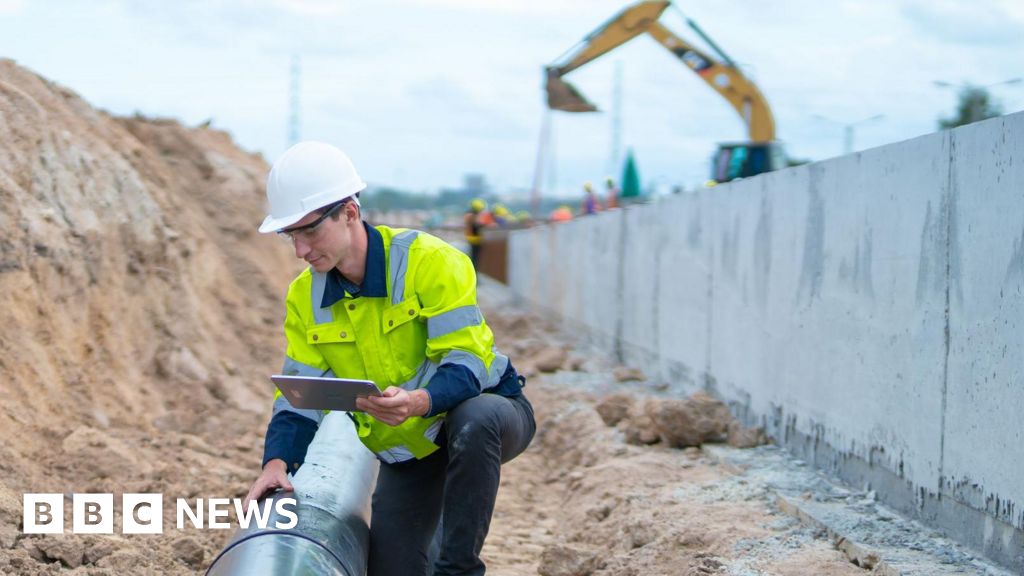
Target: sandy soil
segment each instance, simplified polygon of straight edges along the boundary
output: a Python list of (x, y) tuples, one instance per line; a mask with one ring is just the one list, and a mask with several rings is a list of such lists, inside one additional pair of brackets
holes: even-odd
[[(520, 352), (524, 372), (538, 372), (526, 387), (538, 417), (538, 434), (529, 450), (503, 468), (502, 486), (484, 554), (491, 574), (510, 576), (700, 575), (711, 574), (802, 576), (829, 574), (848, 576), (866, 575), (821, 537), (776, 509), (765, 486), (736, 475), (706, 456), (698, 447), (672, 448), (673, 440), (709, 426), (699, 419), (672, 422), (676, 434), (650, 445), (637, 439), (635, 420), (646, 417), (646, 410), (625, 411), (624, 419), (608, 426), (607, 406), (610, 395), (591, 391), (614, 389), (625, 371), (594, 368), (580, 378), (561, 378), (559, 384), (535, 368), (533, 360), (549, 356), (562, 359), (562, 370), (600, 366), (600, 360), (573, 355), (566, 343), (549, 339), (557, 331), (540, 319), (512, 315), (500, 316), (489, 310), (488, 317), (504, 348)], [(717, 420), (719, 430), (728, 430), (729, 417), (701, 398), (698, 402), (709, 420)], [(676, 401), (648, 397), (645, 407), (673, 405)], [(588, 386), (565, 385), (566, 380), (590, 381)]]
[(639, 446), (627, 444), (621, 432), (604, 424), (594, 408), (595, 399), (582, 392), (568, 392), (539, 379), (532, 380), (528, 390), (541, 422), (541, 431), (530, 450), (504, 468), (501, 491), (485, 553), (490, 573), (507, 576), (540, 574), (544, 576), (658, 574), (865, 575), (822, 539), (775, 509), (765, 488), (736, 477), (694, 447), (683, 450), (660, 446)]
[[(264, 159), (238, 150), (227, 134), (206, 127), (186, 128), (173, 121), (113, 117), (94, 109), (72, 93), (4, 59), (0, 64), (0, 267), (0, 437), (0, 574), (53, 575), (199, 574), (226, 542), (231, 531), (176, 530), (173, 506), (164, 507), (165, 535), (22, 535), (22, 493), (76, 493), (161, 492), (170, 503), (179, 497), (241, 497), (257, 473), (270, 406), (266, 375), (280, 366), (283, 293), (298, 266), (285, 244), (254, 232), (263, 212)], [(713, 401), (636, 403), (616, 412), (617, 402), (555, 387), (540, 376), (529, 387), (541, 426), (533, 447), (506, 468), (486, 554), (491, 574), (559, 576), (653, 574), (859, 574), (836, 551), (771, 508), (763, 488), (733, 476), (689, 444), (735, 436)], [(503, 343), (526, 373), (583, 368), (590, 363), (547, 341), (538, 319), (489, 315)], [(635, 380), (638, 371), (626, 368), (595, 378)]]

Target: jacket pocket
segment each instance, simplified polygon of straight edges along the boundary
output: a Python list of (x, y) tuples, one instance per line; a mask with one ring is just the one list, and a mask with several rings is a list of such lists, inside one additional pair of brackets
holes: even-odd
[(352, 342), (355, 340), (355, 335), (350, 324), (345, 323), (333, 322), (332, 323), (312, 325), (306, 329), (307, 343), (312, 345), (333, 343)]
[(417, 298), (411, 297), (397, 305), (392, 306), (384, 310), (382, 317), (382, 327), (385, 335), (389, 334), (400, 327), (419, 317), (421, 307)]

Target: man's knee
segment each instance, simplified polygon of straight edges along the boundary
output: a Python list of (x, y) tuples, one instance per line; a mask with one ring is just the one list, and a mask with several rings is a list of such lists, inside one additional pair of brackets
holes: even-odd
[(489, 394), (484, 394), (465, 401), (450, 412), (446, 418), (449, 452), (451, 456), (467, 453), (500, 449), (502, 434), (502, 410), (508, 399)]

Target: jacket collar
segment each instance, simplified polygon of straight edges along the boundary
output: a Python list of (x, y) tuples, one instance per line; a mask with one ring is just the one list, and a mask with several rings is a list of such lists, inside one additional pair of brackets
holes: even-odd
[(321, 304), (321, 308), (327, 308), (347, 296), (354, 298), (361, 297), (387, 297), (385, 256), (383, 239), (381, 233), (364, 221), (362, 223), (367, 234), (367, 249), (364, 280), (361, 286), (354, 283), (347, 279), (335, 267), (326, 273), (326, 284), (323, 298)]

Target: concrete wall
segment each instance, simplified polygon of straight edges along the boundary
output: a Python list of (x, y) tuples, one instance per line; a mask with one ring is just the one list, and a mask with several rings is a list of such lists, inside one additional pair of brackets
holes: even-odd
[(884, 501), (941, 529), (1005, 565), (1024, 571), (1024, 423), (1024, 112), (859, 153), (553, 226), (515, 233), (510, 237), (509, 276), (511, 288), (540, 311), (557, 314), (605, 349), (684, 393), (705, 387), (729, 402), (741, 419), (765, 426), (775, 440), (804, 458), (860, 487), (870, 483)]

